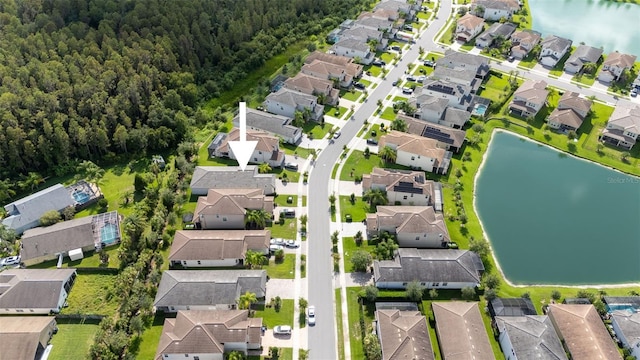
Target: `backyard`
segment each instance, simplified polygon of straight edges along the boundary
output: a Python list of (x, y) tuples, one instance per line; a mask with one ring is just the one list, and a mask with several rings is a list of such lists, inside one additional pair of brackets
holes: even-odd
[(69, 306), (65, 308), (60, 312), (64, 314), (106, 315), (114, 315), (119, 305), (119, 299), (114, 295), (116, 276), (104, 274), (89, 274), (79, 273), (67, 299)]
[[(98, 330), (99, 326), (97, 321), (86, 322), (82, 320), (67, 320), (59, 319), (57, 322), (58, 332), (52, 337), (51, 341), (52, 349), (48, 359), (51, 360), (58, 360), (79, 359), (88, 358), (88, 353), (90, 348), (93, 343), (94, 337)], [(155, 347), (157, 343), (153, 345), (155, 355)]]
[(356, 177), (361, 178), (363, 174), (367, 174), (371, 172), (374, 167), (378, 167), (398, 169), (402, 169), (407, 170), (407, 167), (393, 163), (388, 163), (382, 160), (378, 155), (371, 153), (367, 159), (362, 151), (353, 151), (344, 164), (343, 170), (340, 176), (340, 180), (347, 181), (354, 181)]

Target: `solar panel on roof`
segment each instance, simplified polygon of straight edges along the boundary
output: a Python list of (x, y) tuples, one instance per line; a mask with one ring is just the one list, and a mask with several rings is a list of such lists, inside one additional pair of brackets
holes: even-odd
[(398, 185), (394, 185), (394, 191), (417, 194), (422, 193), (422, 189), (413, 187), (413, 184), (408, 182), (399, 182)]
[(450, 145), (454, 143), (454, 141), (448, 133), (445, 133), (435, 128), (427, 126), (423, 132), (422, 136), (436, 140)]

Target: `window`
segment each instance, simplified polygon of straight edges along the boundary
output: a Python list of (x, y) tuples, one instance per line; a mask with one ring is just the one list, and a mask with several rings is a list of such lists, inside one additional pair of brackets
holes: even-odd
[(197, 262), (198, 265), (201, 265), (201, 261), (199, 259)]
[(409, 198), (405, 195), (404, 197), (403, 195), (403, 199), (406, 200)]
[(442, 284), (443, 287), (448, 285), (448, 283), (444, 282)]
[(402, 286), (406, 286), (407, 284), (405, 281), (403, 284), (402, 282)]
[(416, 236), (415, 240), (418, 241), (419, 241), (420, 237), (418, 236)]
[(200, 360), (199, 356), (194, 356), (193, 360)]
[(412, 155), (411, 160), (415, 160), (415, 157), (413, 156)]
[(225, 222), (227, 221), (227, 218), (225, 217), (224, 216), (222, 221)]

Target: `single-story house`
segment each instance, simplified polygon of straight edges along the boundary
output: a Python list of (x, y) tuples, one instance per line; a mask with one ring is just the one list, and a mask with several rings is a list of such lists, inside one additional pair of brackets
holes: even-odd
[(444, 216), (440, 213), (436, 213), (434, 207), (430, 206), (377, 206), (377, 212), (373, 214), (367, 214), (366, 219), (366, 228), (368, 236), (371, 237), (381, 233), (386, 232), (396, 235), (398, 243), (400, 247), (425, 248), (446, 248), (450, 241), (450, 237), (444, 220)]
[(518, 59), (522, 59), (527, 56), (532, 49), (540, 42), (541, 38), (541, 33), (527, 29), (515, 31), (511, 38), (512, 46), (511, 51), (511, 55)]
[(65, 208), (74, 206), (76, 202), (67, 189), (61, 184), (56, 184), (33, 194), (8, 204), (4, 206), (7, 216), (2, 220), (2, 224), (8, 228), (13, 230), (19, 235), (25, 231), (40, 225), (40, 218), (48, 211), (55, 211), (62, 212)]
[(499, 341), (501, 348), (507, 359), (527, 359), (550, 360), (566, 360), (567, 358), (564, 349), (556, 332), (548, 316), (544, 315), (523, 315), (519, 316), (497, 316), (495, 319), (497, 331), (499, 332)]
[(571, 50), (572, 40), (562, 38), (554, 35), (550, 35), (541, 41), (541, 51), (539, 57), (539, 61), (541, 65), (551, 68), (555, 67), (558, 62)]
[(435, 140), (393, 130), (382, 136), (379, 142), (379, 149), (383, 149), (386, 145), (396, 151), (396, 159), (394, 163), (423, 171), (445, 174), (448, 170), (452, 153), (438, 146), (438, 142)]
[(559, 100), (557, 108), (552, 111), (547, 120), (549, 127), (563, 131), (577, 131), (589, 113), (593, 102), (587, 99), (580, 97), (579, 93), (566, 91)]
[(390, 204), (410, 205), (421, 206), (432, 206), (437, 210), (442, 211), (442, 184), (431, 180), (426, 180), (424, 172), (418, 171), (410, 171), (394, 169), (386, 169), (374, 167), (370, 174), (363, 174), (362, 183), (364, 193), (370, 189), (376, 189), (385, 191)]
[(192, 195), (207, 195), (210, 189), (233, 188), (240, 189), (262, 189), (265, 195), (274, 195), (276, 190), (275, 174), (260, 174), (256, 165), (249, 165), (242, 171), (240, 167), (228, 166), (197, 166), (194, 171), (190, 185)]
[(556, 304), (549, 304), (547, 314), (550, 318), (552, 323), (571, 358), (576, 359), (594, 360), (598, 359), (617, 360), (623, 360), (616, 345), (613, 341), (600, 316), (593, 305), (578, 305)]
[(406, 132), (436, 140), (438, 141), (439, 146), (456, 153), (460, 150), (465, 140), (466, 134), (465, 130), (456, 129), (451, 127), (433, 123), (420, 120), (404, 115), (398, 115), (397, 118), (402, 119), (407, 124), (407, 128)]
[(498, 21), (502, 19), (511, 19), (513, 14), (520, 10), (520, 2), (517, 0), (474, 0), (471, 5), (471, 11), (489, 21)]
[(617, 337), (622, 343), (625, 348), (631, 350), (631, 354), (637, 358), (640, 358), (640, 313), (636, 311), (632, 312), (625, 310), (616, 310), (611, 313), (612, 326)]
[(58, 313), (63, 307), (76, 278), (76, 269), (7, 269), (0, 274), (0, 314), (43, 314)]
[(592, 63), (593, 64), (597, 64), (600, 59), (604, 50), (586, 45), (579, 45), (576, 49), (569, 57), (565, 63), (564, 67), (564, 71), (573, 74), (580, 72), (586, 64)]
[(457, 20), (456, 25), (455, 36), (456, 40), (464, 42), (468, 42), (481, 33), (484, 27), (485, 23), (483, 19), (474, 15), (470, 13), (466, 13), (466, 14)]
[(529, 298), (496, 298), (488, 302), (488, 309), (491, 316), (493, 319), (497, 316), (516, 316), (537, 315), (535, 307)]
[(199, 197), (194, 214), (193, 221), (199, 229), (245, 229), (245, 217), (247, 210), (263, 210), (269, 214), (273, 214), (274, 204), (274, 198), (270, 196), (265, 196), (263, 189), (245, 189), (232, 188), (228, 189), (209, 189), (206, 197)]
[(449, 301), (445, 302), (435, 301), (431, 303), (436, 325), (436, 334), (440, 347), (440, 351), (443, 359), (464, 359), (487, 360), (494, 360), (495, 358), (480, 312), (478, 302)]
[[(282, 116), (254, 109), (247, 108), (246, 115), (246, 123), (247, 129), (256, 130), (261, 130), (279, 138), (281, 138), (287, 143), (292, 144), (296, 144), (301, 140), (303, 132), (301, 128), (292, 125), (292, 119)], [(233, 127), (239, 127), (239, 115), (233, 118)], [(319, 81), (323, 80), (317, 79)]]
[(547, 83), (542, 80), (537, 81), (535, 80), (526, 80), (514, 93), (513, 98), (509, 105), (509, 111), (519, 116), (526, 117), (535, 117), (545, 104), (549, 93), (546, 89)]
[(601, 69), (598, 75), (598, 80), (605, 83), (609, 83), (613, 81), (618, 81), (622, 75), (624, 71), (630, 69), (634, 66), (637, 56), (629, 54), (624, 54), (616, 51), (609, 54), (604, 61)]
[(615, 108), (607, 123), (606, 127), (599, 136), (599, 140), (607, 143), (616, 146), (629, 150), (634, 146), (640, 134), (640, 105), (632, 104), (620, 103)]
[(354, 63), (353, 59), (342, 56), (340, 56), (319, 51), (315, 51), (305, 58), (305, 64), (310, 64), (317, 60), (324, 62), (342, 66), (345, 70), (346, 74), (352, 79), (361, 77), (363, 72), (363, 66), (359, 64)]
[[(273, 136), (266, 132), (257, 130), (246, 129), (246, 141), (256, 141), (255, 149), (249, 158), (249, 163), (256, 164), (268, 163), (273, 168), (278, 168), (282, 167), (285, 161), (285, 155), (284, 151), (280, 149), (278, 137)], [(237, 159), (229, 142), (240, 141), (240, 129), (234, 128), (228, 133), (218, 133), (211, 142), (208, 147), (209, 158), (227, 158), (235, 160)]]
[(265, 270), (167, 270), (163, 272), (154, 303), (156, 310), (166, 312), (175, 312), (181, 310), (228, 310), (236, 308), (238, 298), (246, 292), (254, 293), (258, 299), (264, 298), (266, 293), (266, 283), (267, 279)]
[(242, 265), (248, 250), (255, 251), (267, 255), (269, 251), (271, 232), (267, 230), (180, 230), (175, 233), (169, 256), (169, 261), (171, 266), (180, 265), (185, 268), (192, 267), (232, 267)]
[(0, 318), (0, 344), (2, 344), (2, 353), (1, 358), (4, 360), (24, 360), (41, 359), (47, 347), (52, 336), (57, 330), (55, 317), (51, 316), (4, 316)]
[(376, 333), (380, 341), (383, 360), (402, 360), (406, 359), (419, 360), (432, 360), (435, 358), (426, 321), (426, 317), (418, 311), (403, 311), (395, 309), (383, 309), (375, 311), (376, 325)]
[(476, 253), (466, 250), (434, 249), (399, 248), (393, 260), (374, 261), (374, 281), (377, 288), (384, 289), (405, 289), (409, 282), (416, 281), (428, 289), (461, 289), (465, 287), (476, 287), (480, 285), (482, 273), (484, 272), (484, 267), (480, 258)]
[(475, 45), (480, 48), (484, 48), (492, 46), (494, 41), (499, 37), (507, 41), (517, 27), (511, 23), (502, 23), (496, 22), (476, 38)]
[(57, 259), (60, 255), (67, 256), (71, 250), (80, 249), (84, 252), (98, 251), (105, 247), (117, 244), (121, 241), (120, 218), (117, 211), (109, 212), (61, 222), (47, 227), (38, 227), (25, 231), (21, 239), (21, 261), (27, 266)]
[(249, 310), (198, 311), (178, 311), (176, 318), (166, 318), (154, 360), (175, 359), (184, 359), (197, 360), (202, 359), (223, 360), (225, 354), (234, 351), (239, 351), (246, 355), (249, 350), (260, 350), (262, 345), (262, 318), (255, 318), (249, 317)]

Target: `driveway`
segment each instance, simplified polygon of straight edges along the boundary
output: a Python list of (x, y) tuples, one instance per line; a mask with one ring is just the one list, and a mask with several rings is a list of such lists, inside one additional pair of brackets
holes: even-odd
[[(340, 195), (350, 196), (353, 192), (356, 196), (362, 196), (363, 190), (362, 183), (356, 183), (353, 181), (339, 181), (337, 188)], [(348, 170), (343, 168), (343, 171), (348, 171)]]
[[(267, 303), (273, 298), (279, 296), (283, 299), (294, 299), (294, 279), (272, 279), (267, 282), (266, 296), (265, 298)], [(301, 293), (305, 293), (303, 290)]]
[(352, 237), (359, 231), (361, 231), (364, 237), (366, 238), (366, 226), (364, 223), (360, 222), (353, 222), (349, 223), (345, 222), (341, 222), (341, 236), (344, 237)]
[[(353, 272), (355, 273), (346, 273), (345, 275), (346, 287), (356, 287), (365, 286), (373, 283), (373, 273), (369, 272), (363, 273)], [(341, 287), (340, 281), (340, 277), (335, 277), (335, 282), (334, 286), (337, 288)]]
[[(283, 183), (280, 179), (276, 179), (276, 193), (279, 195), (298, 195), (298, 182), (289, 182)], [(303, 194), (307, 193), (306, 186), (308, 185), (303, 185)], [(288, 207), (296, 207), (298, 204), (292, 204)]]

